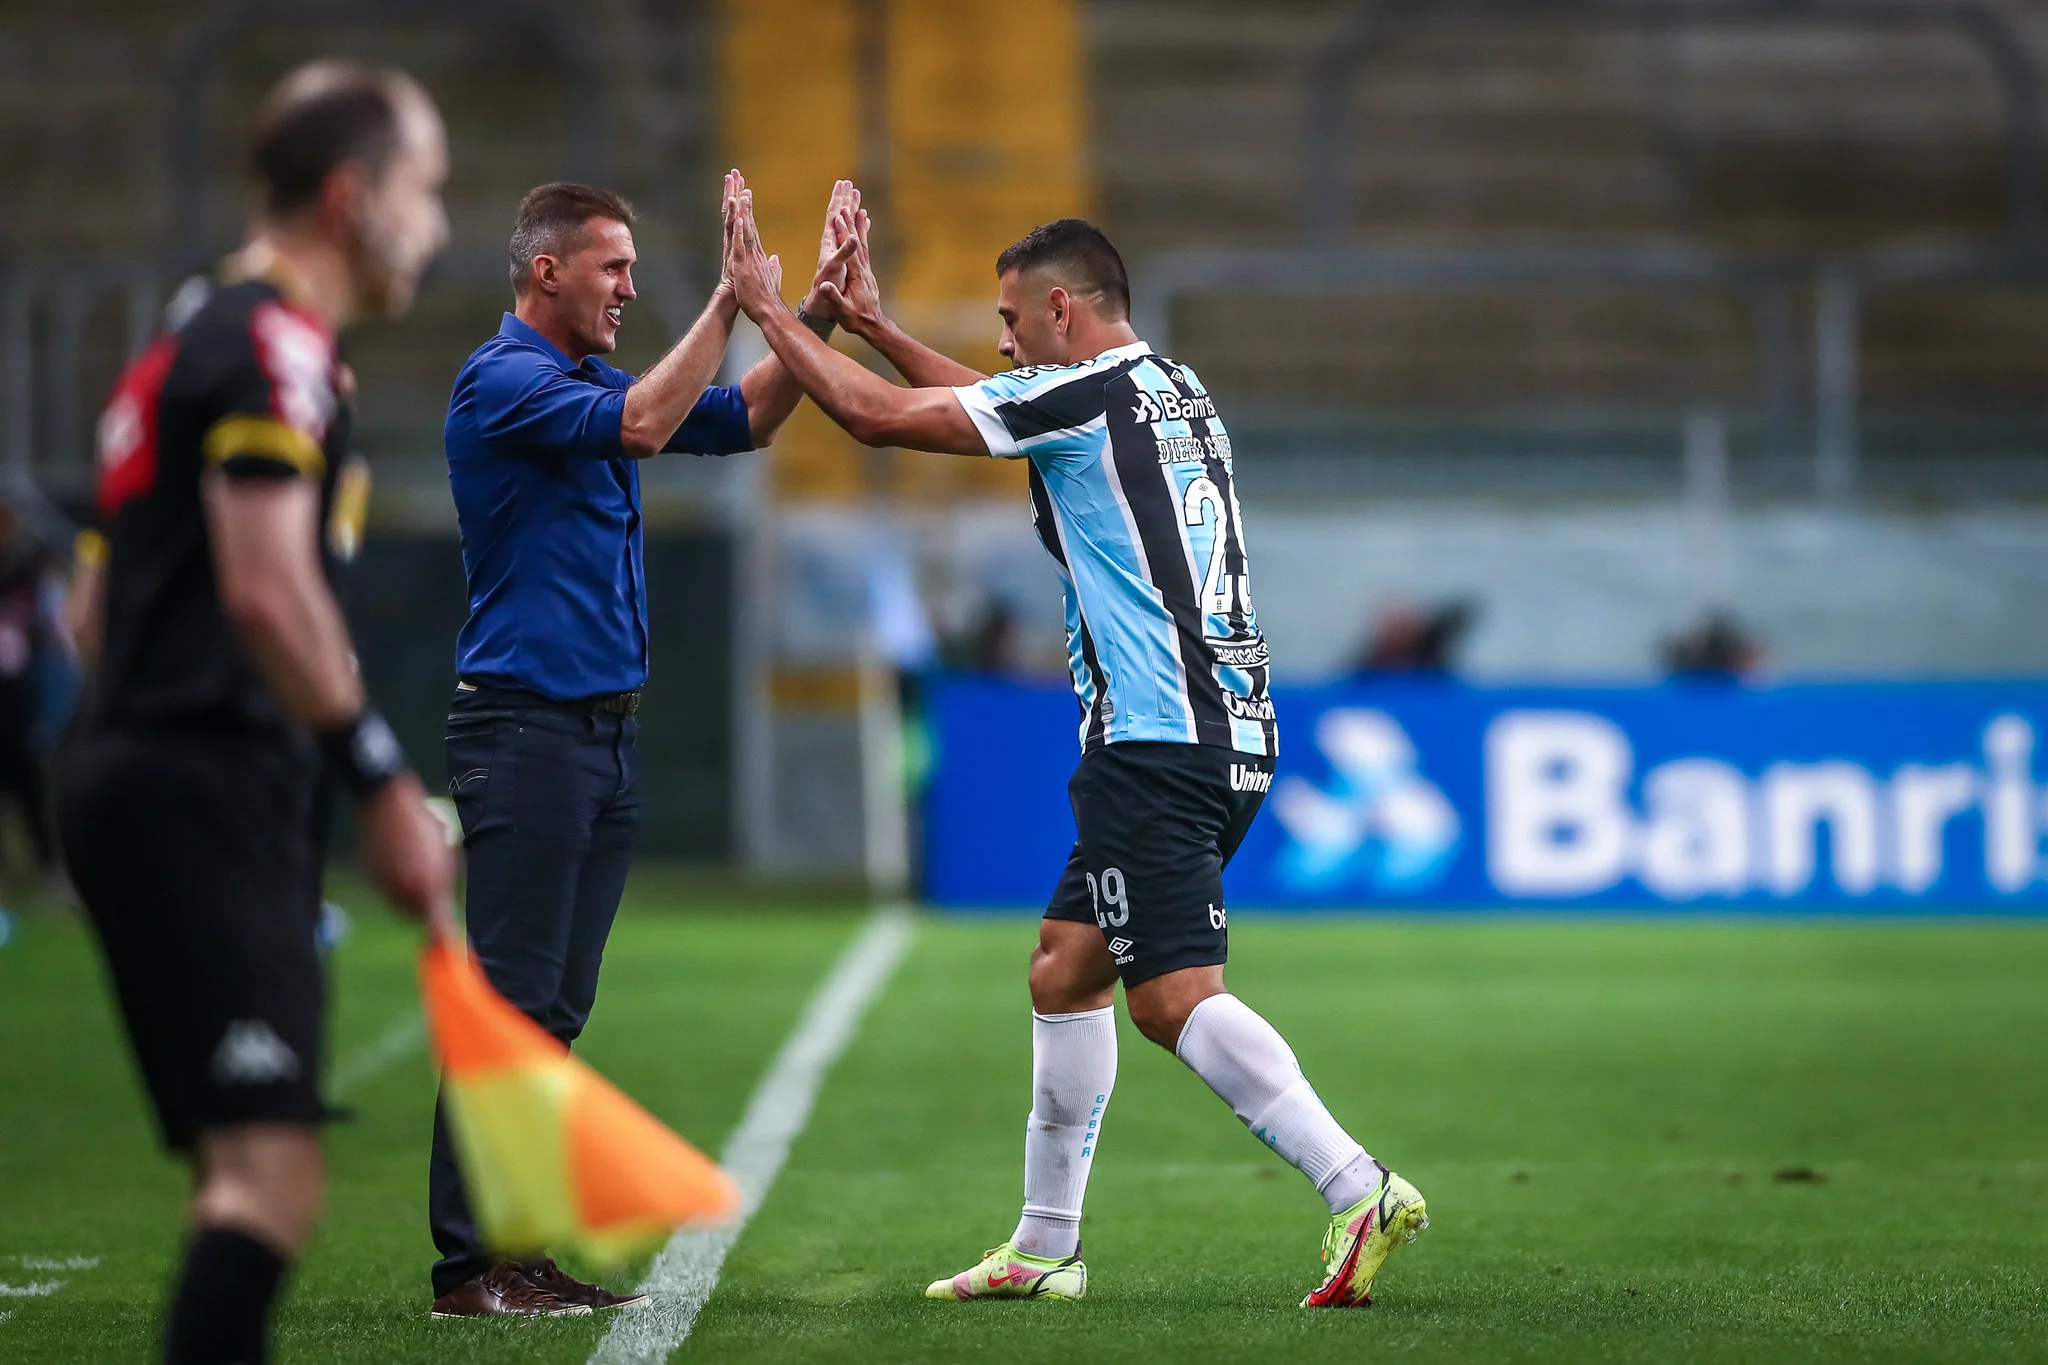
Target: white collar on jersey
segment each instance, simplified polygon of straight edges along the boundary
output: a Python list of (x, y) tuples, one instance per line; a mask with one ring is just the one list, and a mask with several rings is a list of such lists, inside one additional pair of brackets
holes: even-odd
[(1147, 342), (1140, 340), (1104, 351), (1090, 359), (1097, 361), (1112, 359), (1120, 360), (1141, 358), (1154, 353)]

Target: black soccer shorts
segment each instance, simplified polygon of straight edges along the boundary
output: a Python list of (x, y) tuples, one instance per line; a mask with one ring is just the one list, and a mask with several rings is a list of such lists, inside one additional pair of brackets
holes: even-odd
[(320, 1098), (325, 980), (314, 940), (321, 902), (310, 817), (312, 786), (308, 761), (274, 739), (97, 731), (84, 736), (65, 758), (58, 809), (68, 868), (101, 943), (117, 1002), (166, 1147), (189, 1150), (202, 1130), (252, 1122), (320, 1123), (330, 1116)]
[(1222, 873), (1257, 815), (1272, 778), (1273, 760), (1217, 746), (1126, 740), (1085, 753), (1068, 786), (1079, 837), (1046, 912), (1046, 918), (1099, 925), (1126, 988), (1179, 969), (1224, 964), (1228, 955)]

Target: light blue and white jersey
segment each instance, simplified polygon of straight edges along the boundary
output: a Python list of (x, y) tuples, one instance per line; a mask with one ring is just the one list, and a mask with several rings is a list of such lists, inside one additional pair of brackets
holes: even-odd
[(1035, 524), (1063, 579), (1071, 671), (1082, 708), (1083, 751), (1124, 740), (1199, 743), (1276, 757), (1277, 727), (1269, 689), (1270, 658), (1254, 614), (1241, 515), (1233, 485), (1231, 444), (1207, 391), (1191, 369), (1155, 354), (1141, 342), (1110, 350), (1078, 365), (1024, 368), (954, 390), (993, 456), (1027, 458)]

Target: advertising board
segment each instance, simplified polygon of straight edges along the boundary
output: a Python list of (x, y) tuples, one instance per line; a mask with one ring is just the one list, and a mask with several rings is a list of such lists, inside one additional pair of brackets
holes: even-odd
[[(1678, 683), (1636, 687), (1480, 687), (1447, 682), (1409, 681), (1276, 691), (1283, 751), (1265, 808), (1226, 875), (1231, 904), (1266, 908), (1575, 908), (1908, 913), (2040, 913), (2048, 910), (2048, 779), (2037, 773), (2037, 738), (2048, 721), (2048, 682), (1758, 685)], [(1059, 685), (948, 677), (928, 690), (936, 762), (925, 800), (926, 898), (945, 907), (1042, 905), (1075, 837), (1064, 788), (1078, 756), (1073, 697)]]

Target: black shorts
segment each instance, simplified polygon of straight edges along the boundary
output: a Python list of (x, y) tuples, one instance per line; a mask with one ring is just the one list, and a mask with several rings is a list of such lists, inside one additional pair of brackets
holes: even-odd
[(83, 735), (65, 758), (58, 805), (66, 862), (102, 946), (116, 999), (166, 1146), (188, 1150), (203, 1130), (249, 1122), (321, 1122), (329, 1116), (320, 1098), (325, 978), (314, 941), (321, 903), (309, 813), (314, 785), (308, 763), (274, 739), (100, 731)]
[(1068, 785), (1079, 837), (1045, 917), (1100, 926), (1126, 988), (1182, 968), (1221, 965), (1228, 957), (1222, 874), (1259, 810), (1271, 781), (1273, 760), (1217, 746), (1123, 741), (1085, 754)]

